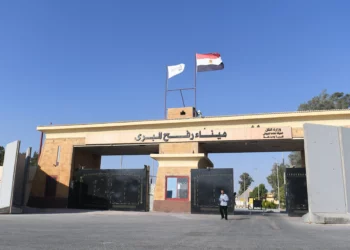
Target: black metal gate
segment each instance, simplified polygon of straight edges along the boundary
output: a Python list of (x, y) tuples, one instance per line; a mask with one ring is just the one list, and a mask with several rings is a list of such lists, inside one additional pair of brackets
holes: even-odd
[(69, 208), (94, 209), (102, 209), (134, 211), (149, 211), (149, 168), (145, 167), (144, 169), (129, 169), (107, 170), (89, 170), (91, 169), (78, 170), (74, 173), (73, 180), (70, 187), (69, 204)]
[(286, 205), (287, 211), (289, 216), (302, 216), (308, 212), (308, 203), (307, 190), (306, 173), (305, 168), (286, 168)]
[(192, 169), (191, 172), (191, 213), (197, 214), (199, 213), (206, 214), (219, 213), (219, 199), (222, 188), (229, 197), (228, 208), (228, 213), (234, 213), (234, 205), (233, 174), (233, 169)]

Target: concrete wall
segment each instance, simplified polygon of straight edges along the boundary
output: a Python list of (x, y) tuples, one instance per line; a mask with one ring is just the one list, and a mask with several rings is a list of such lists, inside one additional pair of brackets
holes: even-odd
[(2, 176), (3, 166), (0, 166), (0, 189), (1, 191), (2, 180)]
[[(31, 183), (33, 179), (36, 167), (30, 167), (28, 172), (27, 183), (24, 183), (25, 179), (25, 164), (26, 154), (19, 153), (20, 147), (20, 141), (16, 141), (7, 145), (5, 153), (6, 165), (0, 167), (1, 176), (4, 169), (4, 179), (0, 178), (0, 213), (21, 213), (23, 206), (26, 206), (28, 200), (29, 194), (31, 187)], [(25, 184), (25, 191), (23, 189)], [(25, 192), (23, 195), (23, 191)]]
[(38, 167), (36, 166), (30, 166), (28, 172), (28, 174), (26, 186), (24, 198), (24, 205), (27, 206), (30, 195), (33, 182), (36, 172)]
[(15, 175), (15, 179), (13, 195), (13, 204), (14, 206), (21, 207), (22, 205), (23, 191), (23, 187), (24, 183), (23, 184), (24, 179), (25, 165), (26, 154), (21, 153), (19, 154), (18, 155), (16, 168)]
[(350, 211), (348, 207), (350, 190), (349, 186), (350, 178), (350, 129), (320, 125), (304, 124), (306, 170), (309, 207), (309, 212), (314, 214), (321, 213), (344, 214)]
[(154, 195), (155, 188), (155, 184), (150, 184), (149, 193), (149, 211), (153, 211)]
[(9, 213), (12, 206), (13, 194), (15, 175), (18, 154), (20, 146), (20, 141), (14, 141), (14, 142), (7, 144), (5, 150), (5, 156), (3, 166), (2, 180), (1, 184), (0, 195), (0, 212), (5, 213)]
[(340, 133), (342, 152), (343, 169), (344, 173), (345, 181), (345, 190), (347, 209), (347, 213), (350, 213), (350, 129), (348, 128), (340, 128)]

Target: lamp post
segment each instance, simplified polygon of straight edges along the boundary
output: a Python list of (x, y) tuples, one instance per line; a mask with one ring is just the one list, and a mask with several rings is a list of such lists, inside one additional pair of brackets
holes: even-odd
[(244, 202), (246, 206), (246, 199), (245, 186), (245, 178), (246, 178), (244, 174), (243, 174), (244, 176), (243, 180), (244, 178), (244, 191), (243, 189), (244, 193)]
[(279, 201), (278, 206), (280, 212), (280, 205), (281, 201), (280, 200), (280, 194), (279, 179), (279, 165), (276, 158), (275, 157), (271, 157), (274, 158), (276, 160), (277, 176), (277, 183), (278, 201)]
[[(260, 184), (258, 184), (258, 200), (260, 200)], [(258, 170), (256, 167), (255, 169), (256, 173)]]
[(279, 166), (277, 162), (277, 178), (278, 192), (279, 207), (279, 212), (280, 210), (280, 203), (281, 203), (280, 199), (280, 195), (279, 180)]

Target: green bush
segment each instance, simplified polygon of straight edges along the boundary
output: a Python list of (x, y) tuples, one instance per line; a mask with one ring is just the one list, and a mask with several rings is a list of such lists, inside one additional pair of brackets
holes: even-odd
[(267, 201), (263, 201), (262, 206), (264, 207), (262, 208), (269, 209), (276, 209), (277, 207), (277, 205), (275, 203)]

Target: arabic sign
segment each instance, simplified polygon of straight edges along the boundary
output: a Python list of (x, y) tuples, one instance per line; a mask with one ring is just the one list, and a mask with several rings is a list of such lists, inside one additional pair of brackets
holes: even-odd
[(266, 128), (264, 133), (263, 136), (264, 139), (283, 139), (284, 137), (284, 133), (281, 128)]
[(187, 130), (185, 135), (171, 135), (171, 133), (165, 133), (159, 132), (157, 136), (154, 134), (150, 137), (146, 137), (145, 135), (141, 134), (139, 134), (136, 138), (135, 136), (135, 141), (139, 141), (143, 142), (147, 140), (151, 140), (153, 141), (158, 140), (162, 140), (166, 142), (170, 141), (168, 140), (171, 139), (175, 139), (186, 138), (190, 140), (194, 140), (194, 138), (216, 138), (220, 140), (222, 137), (226, 137), (228, 133), (224, 132), (223, 131), (222, 135), (220, 131), (218, 134), (214, 134), (213, 130), (211, 130), (211, 134), (202, 134), (201, 130), (197, 133), (192, 133)]
[(265, 128), (261, 127), (259, 128), (233, 127), (225, 126), (224, 128), (214, 127), (210, 129), (202, 127), (188, 128), (181, 129), (177, 128), (175, 129), (169, 128), (162, 132), (162, 129), (143, 129), (111, 131), (91, 132), (86, 134), (85, 144), (89, 145), (94, 144), (94, 145), (101, 144), (129, 144), (152, 143), (181, 142), (199, 142), (222, 141), (227, 141), (270, 140), (293, 139), (291, 127), (271, 127)]

